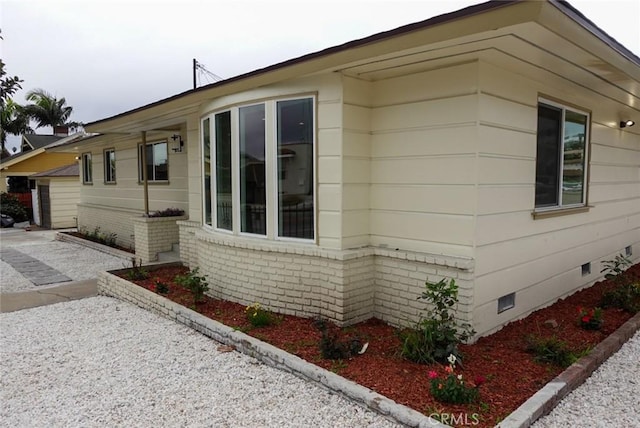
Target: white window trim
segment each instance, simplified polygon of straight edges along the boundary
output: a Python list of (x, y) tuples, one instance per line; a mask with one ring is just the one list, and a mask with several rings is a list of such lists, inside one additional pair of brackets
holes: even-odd
[[(94, 184), (93, 183), (93, 170), (92, 153), (90, 152), (86, 152), (81, 154), (82, 170), (82, 183), (88, 185)], [(87, 175), (87, 171), (86, 166), (87, 162), (85, 162), (86, 157), (87, 159), (88, 157), (88, 162), (91, 166), (91, 173), (89, 178)]]
[[(585, 154), (583, 182), (583, 194), (582, 196), (583, 202), (576, 204), (560, 204), (552, 206), (538, 207), (534, 207), (534, 213), (541, 213), (575, 209), (577, 208), (588, 207), (587, 197), (589, 184), (588, 182), (589, 176), (588, 172), (590, 159), (590, 136), (591, 114), (586, 111), (554, 101), (544, 98), (538, 98), (538, 102), (536, 108), (536, 114), (538, 114), (538, 108), (540, 104), (548, 105), (562, 110), (562, 136), (564, 137), (564, 129), (566, 111), (569, 110), (586, 116), (585, 137)], [(564, 170), (564, 156), (560, 156), (559, 174), (560, 176), (558, 191), (559, 197), (561, 200), (562, 192), (562, 174)], [(562, 140), (561, 154), (564, 152), (564, 138)], [(537, 158), (536, 163), (537, 166)]]
[(108, 148), (103, 151), (103, 171), (104, 177), (103, 175), (104, 183), (107, 184), (116, 184), (115, 174), (116, 170), (115, 165), (113, 166), (113, 170), (111, 174), (112, 175), (112, 179), (111, 180), (107, 180), (107, 170), (110, 169), (110, 165), (109, 165), (107, 157), (107, 153), (112, 152), (114, 157), (114, 163), (115, 161), (115, 148)]
[[(168, 140), (164, 139), (166, 140), (161, 140), (146, 142), (146, 146), (152, 146), (156, 144), (162, 143), (166, 143), (167, 153), (167, 179), (157, 180), (147, 177), (147, 181), (150, 183), (169, 183), (170, 179), (169, 168), (169, 149)], [(144, 144), (139, 142), (138, 146), (138, 184), (142, 184), (144, 180), (142, 167), (144, 167), (142, 164), (142, 158), (140, 149)]]
[[(206, 118), (210, 118), (211, 160), (212, 165), (211, 192), (212, 226), (206, 224), (205, 199), (203, 194), (202, 224), (207, 228), (221, 234), (261, 240), (291, 242), (308, 245), (317, 243), (318, 234), (317, 229), (317, 201), (318, 197), (317, 186), (317, 96), (312, 93), (303, 95), (282, 97), (256, 102), (249, 102), (217, 109), (200, 118), (201, 126)], [(313, 187), (313, 224), (314, 236), (310, 239), (278, 236), (278, 194), (277, 187), (278, 183), (277, 154), (277, 114), (276, 103), (280, 101), (294, 100), (312, 98), (313, 141), (312, 146)], [(262, 235), (241, 231), (240, 210), (240, 186), (239, 167), (240, 157), (239, 124), (239, 108), (261, 105), (265, 105), (265, 170), (266, 204), (266, 234)], [(215, 115), (230, 111), (232, 155), (231, 159), (233, 171), (232, 176), (232, 230), (217, 228), (217, 214), (217, 175), (215, 171), (217, 148), (215, 121)], [(202, 162), (203, 182), (204, 189), (204, 162)], [(201, 131), (201, 138), (205, 135)]]

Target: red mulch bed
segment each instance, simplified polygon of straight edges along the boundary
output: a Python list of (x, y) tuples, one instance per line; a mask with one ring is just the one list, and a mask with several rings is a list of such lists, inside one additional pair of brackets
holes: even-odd
[[(243, 305), (207, 297), (195, 307), (198, 312), (298, 356), (312, 363), (335, 372), (411, 408), (429, 415), (434, 413), (466, 415), (469, 422), (481, 421), (475, 426), (486, 427), (493, 426), (508, 415), (564, 369), (556, 366), (536, 363), (532, 355), (526, 352), (526, 338), (533, 334), (546, 337), (554, 335), (567, 343), (571, 349), (579, 352), (595, 346), (630, 318), (631, 314), (615, 309), (603, 309), (604, 325), (600, 331), (584, 330), (578, 326), (578, 307), (592, 308), (598, 306), (603, 292), (614, 288), (610, 281), (601, 281), (521, 320), (512, 322), (496, 333), (479, 339), (475, 344), (460, 346), (464, 357), (464, 369), (456, 369), (456, 373), (462, 373), (469, 381), (480, 375), (488, 379), (480, 388), (480, 403), (469, 405), (453, 405), (443, 404), (433, 399), (429, 391), (428, 371), (433, 370), (444, 376), (444, 367), (439, 365), (421, 365), (404, 360), (399, 354), (400, 342), (396, 329), (377, 319), (373, 319), (342, 329), (344, 336), (357, 336), (370, 343), (367, 351), (362, 355), (344, 360), (333, 361), (322, 358), (318, 346), (321, 337), (312, 320), (288, 315), (277, 315), (277, 324), (253, 329), (246, 318)], [(185, 267), (171, 266), (153, 270), (149, 279), (133, 282), (155, 292), (155, 282), (159, 280), (169, 285), (170, 290), (166, 297), (187, 307), (194, 308), (191, 293), (172, 282), (175, 275), (189, 271)], [(627, 274), (640, 278), (640, 263), (628, 269)], [(559, 325), (555, 328), (545, 325), (545, 320), (555, 320)]]

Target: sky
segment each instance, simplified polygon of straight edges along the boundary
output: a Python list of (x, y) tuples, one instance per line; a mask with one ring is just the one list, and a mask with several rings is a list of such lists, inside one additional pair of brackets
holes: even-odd
[[(191, 59), (195, 58), (210, 71), (224, 79), (306, 54), (476, 4), (482, 0), (385, 0), (381, 1), (361, 0), (288, 1), (256, 0), (176, 0), (170, 1), (132, 0), (126, 1), (82, 0), (0, 0), (0, 27), (3, 39), (0, 43), (0, 56), (6, 64), (6, 71), (23, 79), (23, 89), (14, 96), (15, 102), (24, 103), (25, 92), (39, 87), (65, 100), (74, 108), (71, 120), (87, 123), (115, 115), (193, 88)], [(569, 0), (571, 4), (602, 29), (640, 57), (640, 0)], [(51, 128), (38, 128), (36, 133), (51, 134)], [(198, 86), (213, 82), (201, 75)], [(9, 145), (15, 145), (18, 140), (10, 138)]]

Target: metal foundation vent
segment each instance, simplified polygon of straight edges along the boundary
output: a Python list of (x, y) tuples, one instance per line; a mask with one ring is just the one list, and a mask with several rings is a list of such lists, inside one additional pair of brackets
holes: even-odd
[(515, 307), (515, 292), (514, 292), (501, 297), (498, 300), (498, 304), (497, 313), (500, 313), (512, 308)]

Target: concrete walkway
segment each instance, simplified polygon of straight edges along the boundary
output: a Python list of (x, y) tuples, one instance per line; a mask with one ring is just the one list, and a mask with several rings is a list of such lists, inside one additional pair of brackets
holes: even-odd
[(0, 248), (0, 259), (8, 264), (34, 284), (37, 286), (60, 283), (71, 281), (72, 279), (48, 265), (24, 253), (13, 248)]
[(10, 312), (74, 300), (89, 297), (97, 296), (97, 280), (94, 279), (71, 282), (65, 284), (42, 289), (0, 294), (0, 313)]

